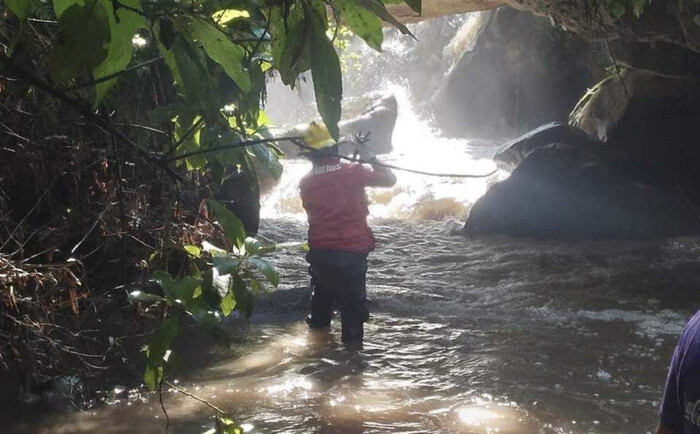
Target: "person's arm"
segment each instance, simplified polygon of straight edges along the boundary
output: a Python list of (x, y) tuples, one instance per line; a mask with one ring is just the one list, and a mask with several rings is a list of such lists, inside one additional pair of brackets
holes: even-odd
[(365, 145), (364, 138), (360, 138), (357, 143), (357, 150), (363, 162), (368, 162), (372, 167), (372, 172), (365, 184), (370, 187), (383, 187), (387, 188), (395, 185), (397, 181), (396, 177), (392, 171), (388, 168), (380, 165), (379, 162), (373, 152)]
[(387, 188), (395, 185), (397, 181), (395, 174), (389, 168), (375, 164), (379, 161), (374, 157), (369, 161), (372, 166), (373, 170), (373, 174), (368, 181), (367, 185), (371, 187), (383, 187)]

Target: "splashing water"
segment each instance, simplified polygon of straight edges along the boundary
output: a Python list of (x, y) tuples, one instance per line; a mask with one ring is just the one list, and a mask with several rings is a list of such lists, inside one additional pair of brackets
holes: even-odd
[[(429, 115), (419, 115), (423, 107), (418, 103), (429, 98), (440, 86), (445, 75), (459, 60), (464, 52), (472, 49), (485, 15), (480, 13), (444, 18), (435, 22), (412, 25), (412, 29), (423, 45), (393, 30), (386, 30), (382, 53), (378, 53), (359, 40), (352, 40), (344, 57), (350, 59), (361, 58), (361, 68), (347, 67), (344, 73), (344, 95), (349, 100), (368, 101), (368, 96), (393, 95), (398, 103), (398, 115), (392, 139), (393, 152), (379, 157), (382, 161), (401, 167), (439, 173), (470, 174), (482, 174), (492, 172), (496, 167), (491, 158), (502, 141), (482, 141), (444, 138), (439, 131), (431, 127)], [(441, 220), (447, 217), (465, 219), (472, 204), (487, 191), (488, 185), (506, 178), (509, 174), (502, 171), (488, 178), (437, 178), (397, 171), (397, 185), (390, 189), (369, 189), (370, 217), (430, 220)], [(278, 79), (268, 84), (268, 114), (273, 121), (285, 123), (304, 123), (316, 116), (312, 85), (308, 78), (292, 90), (284, 87)], [(310, 170), (310, 162), (295, 159), (283, 161), (284, 171), (280, 184), (262, 199), (262, 216), (270, 218), (284, 216), (303, 220), (305, 216), (299, 197), (298, 186), (300, 179)], [(431, 43), (444, 44), (443, 50), (435, 50)]]
[[(468, 140), (443, 138), (423, 120), (419, 118), (414, 109), (406, 88), (392, 83), (387, 91), (395, 96), (399, 104), (399, 112), (392, 139), (394, 150), (388, 155), (380, 157), (382, 161), (402, 167), (441, 173), (467, 173), (480, 174), (492, 172), (496, 167), (492, 159), (475, 157), (474, 153), (488, 155), (493, 152), (493, 144), (479, 146)], [(369, 194), (371, 216), (382, 218), (413, 218), (437, 220), (447, 217), (464, 218), (468, 209), (486, 190), (489, 184), (504, 178), (508, 173), (502, 172), (487, 178), (465, 179), (445, 177), (430, 177), (397, 171), (397, 184), (391, 189), (370, 189)], [(299, 198), (298, 183), (310, 168), (310, 162), (296, 159), (284, 161), (284, 172), (279, 184), (272, 192), (262, 199), (262, 217), (286, 216), (304, 219), (304, 212)]]

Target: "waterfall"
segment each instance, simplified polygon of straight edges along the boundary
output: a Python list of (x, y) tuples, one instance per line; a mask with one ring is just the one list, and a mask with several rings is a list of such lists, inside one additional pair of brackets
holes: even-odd
[[(398, 166), (444, 173), (488, 173), (496, 168), (491, 158), (498, 144), (464, 138), (450, 139), (442, 137), (440, 131), (431, 126), (431, 114), (423, 104), (440, 86), (445, 74), (458, 62), (465, 50), (471, 49), (482, 20), (481, 12), (443, 18), (411, 25), (411, 29), (420, 43), (392, 29), (386, 29), (382, 53), (378, 53), (356, 38), (349, 41), (348, 48), (340, 54), (344, 66), (344, 118), (357, 112), (357, 108), (378, 95), (394, 94), (398, 102), (398, 116), (392, 139), (394, 151), (380, 159)], [(436, 178), (397, 172), (398, 183), (392, 189), (370, 189), (368, 193), (371, 216), (385, 218), (441, 219), (445, 217), (465, 218), (469, 208), (486, 190), (489, 184), (508, 175), (501, 172), (494, 177), (481, 179)], [(305, 123), (317, 117), (310, 74), (306, 74), (293, 90), (286, 87), (277, 78), (268, 83), (268, 117), (279, 125)], [(311, 167), (307, 161), (290, 159), (283, 162), (284, 173), (278, 185), (262, 199), (262, 217), (288, 216), (301, 219), (305, 217), (298, 194), (298, 182)]]

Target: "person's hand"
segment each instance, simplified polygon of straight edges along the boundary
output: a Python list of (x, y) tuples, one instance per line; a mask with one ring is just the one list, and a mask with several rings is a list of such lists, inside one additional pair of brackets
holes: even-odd
[(369, 142), (369, 137), (371, 134), (371, 132), (364, 133), (360, 131), (359, 133), (354, 136), (355, 140), (355, 142), (361, 145), (364, 145), (368, 140)]
[(357, 148), (356, 148), (358, 152), (361, 159), (366, 162), (369, 162), (376, 158), (374, 153), (370, 148), (370, 147), (364, 144), (358, 144)]

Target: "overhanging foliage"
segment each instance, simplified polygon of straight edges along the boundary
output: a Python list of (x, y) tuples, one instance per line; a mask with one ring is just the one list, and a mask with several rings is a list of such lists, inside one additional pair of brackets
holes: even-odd
[[(251, 314), (253, 296), (266, 284), (279, 284), (278, 270), (261, 256), (281, 247), (264, 245), (247, 235), (242, 222), (224, 204), (210, 199), (221, 185), (241, 177), (254, 190), (261, 174), (279, 179), (282, 156), (266, 128), (269, 123), (263, 109), (266, 75), (278, 74), (287, 85), (295, 86), (305, 72), (313, 78), (319, 114), (337, 139), (343, 93), (340, 63), (333, 43), (334, 31), (343, 23), (375, 49), (381, 50), (383, 20), (411, 33), (391, 16), (381, 0), (196, 0), (185, 3), (173, 0), (6, 0), (0, 10), (2, 133), (12, 140), (2, 152), (11, 152), (15, 167), (49, 171), (37, 188), (54, 194), (57, 185), (71, 194), (54, 198), (48, 207), (46, 194), (25, 197), (33, 206), (4, 201), (4, 188), (19, 188), (20, 182), (0, 186), (3, 225), (11, 227), (0, 241), (0, 266), (14, 270), (5, 281), (0, 277), (1, 304), (18, 341), (26, 341), (17, 360), (19, 366), (44, 342), (57, 342), (43, 328), (25, 326), (50, 309), (69, 309), (60, 317), (79, 316), (96, 292), (87, 285), (89, 273), (74, 275), (75, 270), (110, 270), (121, 264), (118, 271), (100, 282), (109, 300), (124, 299), (125, 288), (139, 313), (155, 323), (146, 350), (144, 381), (152, 389), (160, 386), (177, 361), (173, 343), (187, 323), (193, 323), (222, 339), (221, 319), (237, 311), (244, 318)], [(57, 239), (56, 255), (47, 256), (39, 274), (29, 260), (44, 256), (45, 244), (31, 245), (34, 234), (44, 231)], [(240, 432), (233, 419), (217, 413), (217, 431)], [(136, 274), (145, 268), (151, 282), (132, 287)], [(70, 151), (56, 153), (50, 144), (59, 141)], [(35, 219), (32, 212), (45, 206), (49, 210)], [(420, 0), (409, 0), (408, 5), (420, 12)], [(98, 246), (91, 253), (80, 254), (87, 245)], [(109, 335), (109, 349), (121, 341)], [(65, 223), (57, 225), (52, 215), (58, 213)], [(127, 248), (127, 239), (134, 239), (136, 247)], [(98, 250), (105, 263), (91, 256)], [(73, 167), (78, 159), (87, 170)], [(32, 288), (16, 288), (31, 281)], [(27, 335), (38, 342), (28, 345)], [(102, 346), (84, 350), (99, 352)]]

